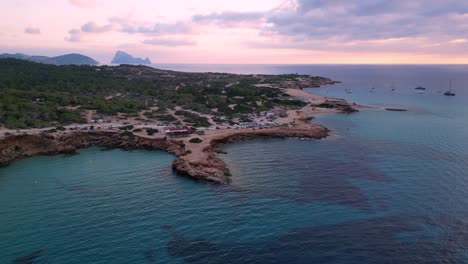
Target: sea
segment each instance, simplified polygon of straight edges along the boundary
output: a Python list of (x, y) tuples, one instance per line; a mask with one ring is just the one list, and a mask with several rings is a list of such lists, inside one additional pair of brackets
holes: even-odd
[[(257, 74), (301, 73), (328, 77), (343, 83), (305, 90), (310, 92), (344, 99), (372, 107), (353, 114), (330, 114), (318, 116), (312, 121), (326, 126), (331, 130), (330, 137), (320, 140), (282, 139), (247, 141), (224, 146), (227, 154), (221, 155), (232, 171), (232, 185), (222, 186), (200, 182), (178, 175), (170, 169), (174, 156), (161, 151), (131, 151), (91, 148), (80, 150), (78, 155), (62, 155), (51, 157), (34, 157), (18, 161), (0, 170), (0, 263), (290, 263), (468, 263), (468, 65), (153, 65), (159, 68), (198, 72), (223, 72)], [(408, 109), (404, 112), (385, 111), (388, 107)], [(452, 81), (453, 97), (444, 96)], [(414, 90), (419, 86), (426, 87), (425, 91)]]

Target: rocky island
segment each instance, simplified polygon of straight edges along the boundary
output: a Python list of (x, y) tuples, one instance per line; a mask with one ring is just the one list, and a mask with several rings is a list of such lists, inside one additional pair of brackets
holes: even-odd
[(136, 58), (125, 52), (121, 51), (117, 51), (112, 61), (110, 62), (113, 64), (151, 64), (151, 61), (148, 59), (150, 58), (141, 59), (143, 58)]
[[(149, 67), (128, 65), (75, 68), (71, 66), (60, 66), (46, 65), (12, 59), (0, 59), (0, 87), (4, 92), (0, 95), (2, 127), (0, 131), (0, 165), (7, 165), (15, 160), (36, 155), (54, 155), (62, 153), (73, 154), (77, 149), (92, 146), (110, 148), (164, 150), (177, 156), (172, 165), (173, 169), (179, 173), (200, 180), (228, 184), (231, 180), (229, 168), (217, 155), (222, 144), (242, 140), (258, 138), (289, 138), (294, 137), (319, 139), (328, 136), (328, 128), (310, 122), (314, 114), (339, 112), (346, 113), (357, 111), (358, 106), (339, 99), (314, 95), (303, 90), (304, 88), (335, 84), (333, 80), (316, 76), (292, 74), (284, 75), (242, 75), (222, 73), (190, 73), (162, 70)], [(44, 80), (40, 72), (48, 72), (54, 79)]]

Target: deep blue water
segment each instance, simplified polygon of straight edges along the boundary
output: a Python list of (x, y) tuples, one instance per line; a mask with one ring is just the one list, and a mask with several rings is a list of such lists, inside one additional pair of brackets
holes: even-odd
[[(87, 149), (74, 156), (38, 157), (22, 160), (0, 170), (0, 263), (103, 263), (468, 263), (468, 88), (468, 66), (271, 66), (165, 65), (164, 68), (197, 71), (225, 71), (247, 73), (303, 73), (327, 76), (344, 83), (310, 91), (378, 107), (392, 106), (408, 108), (409, 112), (390, 112), (377, 108), (349, 115), (336, 114), (319, 116), (315, 121), (332, 129), (332, 136), (323, 140), (257, 140), (225, 146), (228, 154), (222, 156), (229, 165), (233, 174), (232, 186), (219, 186), (197, 182), (174, 174), (170, 167), (173, 156), (162, 152)], [(437, 92), (447, 90), (451, 78), (457, 97), (446, 97)], [(427, 91), (420, 95), (413, 88), (420, 85), (427, 87)], [(353, 93), (346, 93), (344, 89), (351, 89)], [(393, 81), (395, 91), (390, 90)]]

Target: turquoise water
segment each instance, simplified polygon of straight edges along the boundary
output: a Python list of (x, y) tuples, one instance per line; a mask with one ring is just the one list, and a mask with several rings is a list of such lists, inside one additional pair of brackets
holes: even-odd
[[(170, 167), (173, 157), (162, 152), (86, 149), (74, 156), (36, 157), (16, 162), (0, 171), (0, 263), (137, 263), (468, 263), (468, 117), (467, 93), (462, 84), (468, 84), (466, 66), (433, 66), (429, 67), (403, 66), (326, 66), (255, 66), (258, 71), (277, 73), (301, 72), (328, 76), (343, 81), (343, 84), (312, 90), (317, 93), (340, 97), (377, 107), (394, 106), (407, 108), (409, 112), (390, 112), (379, 109), (366, 110), (350, 115), (320, 115), (315, 121), (332, 129), (331, 137), (323, 140), (258, 140), (225, 146), (228, 154), (222, 156), (233, 172), (232, 186), (220, 186), (197, 182), (174, 174)], [(455, 79), (457, 97), (443, 97), (437, 90), (444, 90), (449, 78)], [(424, 94), (418, 94), (412, 89), (420, 84), (429, 88)], [(392, 81), (397, 90), (390, 91)], [(344, 89), (352, 89), (352, 94), (345, 93)]]

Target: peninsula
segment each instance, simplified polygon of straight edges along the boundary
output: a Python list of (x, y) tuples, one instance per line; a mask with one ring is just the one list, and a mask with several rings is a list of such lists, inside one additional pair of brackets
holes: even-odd
[(221, 73), (191, 73), (162, 70), (140, 65), (100, 66), (54, 66), (13, 59), (0, 59), (0, 88), (3, 92), (0, 97), (2, 115), (0, 119), (2, 126), (0, 130), (0, 165), (6, 165), (15, 160), (36, 155), (53, 155), (61, 153), (74, 153), (77, 149), (92, 146), (131, 149), (155, 149), (168, 151), (176, 156), (172, 166), (178, 173), (202, 180), (225, 184), (230, 183), (230, 172), (226, 164), (216, 155), (223, 143), (256, 138), (287, 138), (294, 137), (319, 139), (328, 136), (328, 128), (310, 122), (314, 114), (339, 112), (348, 113), (354, 112), (358, 106), (339, 99), (313, 95), (302, 89), (337, 83), (330, 79), (316, 76), (292, 74), (282, 75), (244, 75)]

